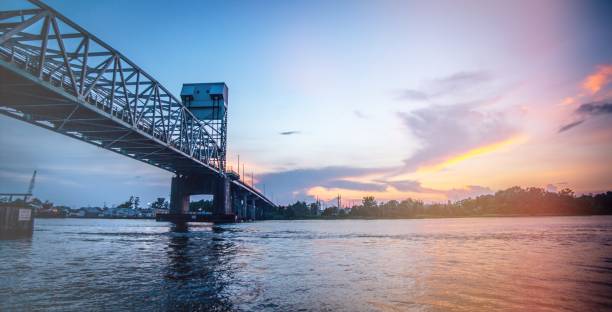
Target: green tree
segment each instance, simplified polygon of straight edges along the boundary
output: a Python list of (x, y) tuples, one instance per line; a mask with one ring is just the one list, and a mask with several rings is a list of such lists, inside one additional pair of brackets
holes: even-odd
[(564, 188), (558, 192), (559, 195), (563, 197), (574, 197), (574, 192), (572, 190), (568, 188)]
[(130, 198), (126, 201), (117, 206), (117, 208), (133, 208), (134, 206), (134, 196), (130, 196)]
[(160, 197), (162, 198), (158, 198), (153, 202), (151, 203), (150, 208), (155, 209), (168, 209), (169, 203), (164, 199), (166, 198)]
[(364, 208), (372, 208), (377, 206), (377, 202), (376, 202), (374, 197), (372, 196), (364, 196), (362, 200), (362, 204)]
[(335, 211), (337, 207), (329, 207), (324, 210), (321, 215), (325, 217), (333, 216)]

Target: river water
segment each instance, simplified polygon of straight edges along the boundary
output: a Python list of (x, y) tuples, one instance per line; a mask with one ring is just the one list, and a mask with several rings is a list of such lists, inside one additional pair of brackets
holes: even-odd
[(406, 220), (269, 221), (217, 226), (202, 224), (191, 226), (187, 232), (178, 231), (169, 224), (146, 220), (38, 219), (32, 239), (0, 241), (0, 311), (27, 310), (84, 311), (120, 310), (165, 311), (201, 310), (206, 311), (480, 311), (502, 310), (511, 311), (612, 310), (612, 217), (589, 217), (485, 218)]

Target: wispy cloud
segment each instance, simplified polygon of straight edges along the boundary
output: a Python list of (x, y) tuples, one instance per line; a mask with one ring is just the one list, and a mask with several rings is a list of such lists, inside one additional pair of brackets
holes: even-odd
[(355, 116), (362, 119), (366, 119), (368, 117), (365, 114), (358, 110), (354, 110), (353, 112)]
[(403, 90), (399, 98), (403, 100), (426, 101), (437, 94), (431, 94), (424, 91), (417, 90), (413, 89), (405, 89), (407, 90)]
[(588, 119), (593, 117), (612, 114), (612, 99), (608, 99), (604, 101), (585, 103), (579, 106), (574, 112), (574, 114), (578, 119), (574, 121), (564, 125), (559, 128), (558, 132), (563, 132), (571, 129), (583, 123)]
[(317, 186), (308, 190), (308, 195), (326, 200), (330, 200), (334, 198), (339, 194), (346, 200), (355, 201), (360, 201), (363, 196), (373, 196), (378, 200), (384, 201), (393, 199), (398, 200), (402, 200), (408, 198), (420, 199), (429, 202), (437, 202), (449, 200), (453, 201), (495, 192), (491, 188), (475, 185), (469, 185), (461, 188), (441, 189), (437, 189), (422, 187), (417, 181), (414, 186), (415, 190), (405, 190), (401, 191), (394, 188), (387, 188), (383, 191), (374, 191), (364, 192), (352, 189), (328, 188)]
[(288, 202), (299, 199), (302, 200), (310, 197), (307, 193), (309, 189), (315, 186), (322, 186), (328, 188), (349, 188), (364, 191), (370, 191), (381, 190), (380, 184), (372, 183), (366, 183), (352, 182), (347, 178), (381, 172), (388, 169), (374, 168), (344, 167), (342, 166), (332, 166), (329, 167), (297, 169), (263, 174), (259, 176), (260, 185), (265, 184), (267, 190), (273, 192), (281, 202)]
[(558, 132), (563, 132), (571, 129), (583, 123), (586, 120), (578, 120), (564, 125), (559, 128)]
[(468, 153), (472, 151), (488, 152), (494, 149), (483, 147), (490, 146), (499, 147), (501, 143), (510, 140), (518, 135), (518, 130), (509, 120), (504, 112), (494, 111), (486, 111), (479, 109), (486, 101), (479, 103), (458, 104), (451, 106), (432, 106), (416, 110), (409, 113), (398, 113), (408, 130), (421, 142), (422, 147), (410, 157), (405, 160), (406, 169), (415, 170), (421, 167), (432, 167), (450, 161), (454, 158), (464, 155), (461, 159), (465, 160), (469, 156), (483, 153)]
[(437, 194), (445, 196), (448, 200), (457, 200), (481, 195), (485, 194), (489, 194), (494, 192), (491, 188), (477, 185), (469, 185), (462, 188), (443, 189), (439, 189), (424, 187), (422, 185), (419, 181), (411, 180), (403, 180), (401, 181), (394, 181), (388, 182), (389, 185), (401, 192), (408, 192), (432, 194)]
[(449, 200), (454, 201), (477, 196), (495, 193), (491, 188), (482, 186), (474, 185), (469, 185), (463, 188), (454, 188), (447, 190), (443, 190), (441, 191)]
[[(383, 176), (399, 168), (368, 168), (346, 167), (325, 167), (321, 168), (302, 169), (271, 173), (265, 174), (260, 177), (260, 185), (265, 184), (269, 194), (277, 194), (275, 198), (279, 203), (288, 203), (298, 200), (312, 200), (316, 197), (325, 200), (330, 200), (341, 193), (344, 199), (358, 200), (367, 195), (375, 196), (378, 200), (404, 199), (409, 197), (423, 199), (427, 201), (437, 201), (456, 200), (486, 194), (493, 193), (493, 190), (487, 187), (474, 185), (448, 189), (440, 189), (425, 187), (417, 180), (389, 180), (378, 178), (367, 179), (368, 176)], [(357, 181), (353, 179), (361, 177), (363, 181)]]
[(595, 116), (595, 115), (612, 114), (612, 98), (611, 100), (606, 101), (587, 103), (581, 105), (576, 111), (576, 113), (581, 114)]
[(398, 181), (393, 181), (387, 182), (389, 185), (400, 191), (405, 192), (421, 192), (425, 190), (421, 185), (421, 183), (417, 181), (413, 180), (402, 180)]
[(407, 112), (398, 112), (399, 116), (410, 133), (421, 143), (421, 148), (404, 160), (405, 166), (404, 171), (412, 172), (420, 168), (439, 170), (454, 164), (482, 154), (488, 153), (511, 143), (517, 143), (520, 131), (517, 126), (510, 121), (509, 113), (503, 110), (495, 110), (490, 107), (502, 99), (502, 94), (508, 90), (496, 87), (495, 79), (488, 71), (464, 71), (430, 81), (419, 89), (406, 89), (401, 99), (426, 100), (431, 102), (430, 106), (423, 107)]
[(473, 72), (458, 72), (446, 77), (440, 78), (429, 82), (423, 87), (419, 89), (406, 89), (401, 92), (399, 98), (401, 100), (426, 101), (435, 99), (447, 96), (460, 94), (479, 85), (481, 85), (492, 80), (492, 76), (487, 72), (483, 71), (475, 71)]
[(440, 84), (447, 87), (451, 86), (455, 89), (459, 88), (463, 88), (467, 85), (478, 84), (488, 81), (492, 79), (491, 75), (487, 72), (483, 71), (475, 71), (473, 72), (461, 72), (455, 73), (447, 77), (442, 78), (435, 80)]
[(384, 191), (387, 187), (387, 185), (383, 183), (372, 183), (358, 182), (346, 180), (332, 180), (319, 185), (328, 188), (348, 189), (362, 191), (371, 191), (380, 192)]
[(424, 187), (422, 185), (419, 181), (411, 180), (404, 180), (400, 181), (396, 181), (388, 182), (389, 185), (401, 192), (408, 192), (443, 195), (450, 200), (459, 200), (464, 198), (477, 196), (485, 194), (489, 194), (494, 192), (491, 188), (475, 185), (469, 185), (462, 188), (443, 189), (439, 189)]
[(458, 154), (448, 157), (443, 161), (430, 166), (420, 167), (418, 171), (425, 172), (436, 172), (469, 159), (482, 155), (494, 152), (499, 150), (505, 147), (515, 145), (524, 142), (527, 138), (523, 135), (515, 135), (515, 136), (499, 141), (479, 146)]
[(278, 133), (281, 135), (290, 135), (299, 134), (300, 132), (301, 131), (293, 130), (291, 131), (286, 131)]

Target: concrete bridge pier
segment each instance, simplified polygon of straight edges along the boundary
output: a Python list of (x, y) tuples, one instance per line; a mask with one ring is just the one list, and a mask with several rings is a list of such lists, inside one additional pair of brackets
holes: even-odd
[(248, 218), (248, 198), (246, 194), (243, 194), (242, 196), (241, 205), (240, 210), (241, 208), (241, 214), (244, 220), (247, 220)]
[(252, 220), (256, 220), (256, 210), (255, 199), (250, 199), (252, 200), (248, 200), (248, 208), (247, 206), (248, 214), (248, 218)]
[(216, 182), (215, 188), (216, 188), (213, 199), (214, 214), (221, 215), (228, 215), (233, 214), (231, 203), (230, 192), (230, 179), (226, 177), (219, 177)]
[[(212, 175), (200, 176), (192, 176), (178, 175), (172, 178), (169, 215), (158, 215), (157, 219), (163, 221), (174, 221), (178, 222), (193, 221), (226, 222), (235, 222), (236, 218), (231, 206), (230, 185), (230, 179), (224, 176), (216, 176)], [(200, 195), (203, 194), (213, 194), (213, 215), (198, 215), (189, 213), (189, 204), (191, 195)]]
[(236, 216), (237, 219), (241, 219), (240, 202), (238, 195), (234, 189), (233, 191), (232, 189), (230, 198), (231, 208), (232, 210)]
[(185, 214), (189, 212), (190, 192), (188, 192), (188, 180), (186, 177), (174, 176), (171, 182), (171, 189), (169, 210), (171, 214)]
[(232, 193), (231, 202), (232, 200), (232, 208), (234, 213), (237, 217), (238, 220), (246, 220), (246, 215), (245, 202), (246, 204), (245, 196), (241, 194), (241, 192), (234, 190)]

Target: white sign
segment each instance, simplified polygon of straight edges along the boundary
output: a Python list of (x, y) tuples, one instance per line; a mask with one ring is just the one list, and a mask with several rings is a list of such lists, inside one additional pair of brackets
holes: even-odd
[(19, 209), (18, 221), (30, 221), (31, 219), (31, 209)]

